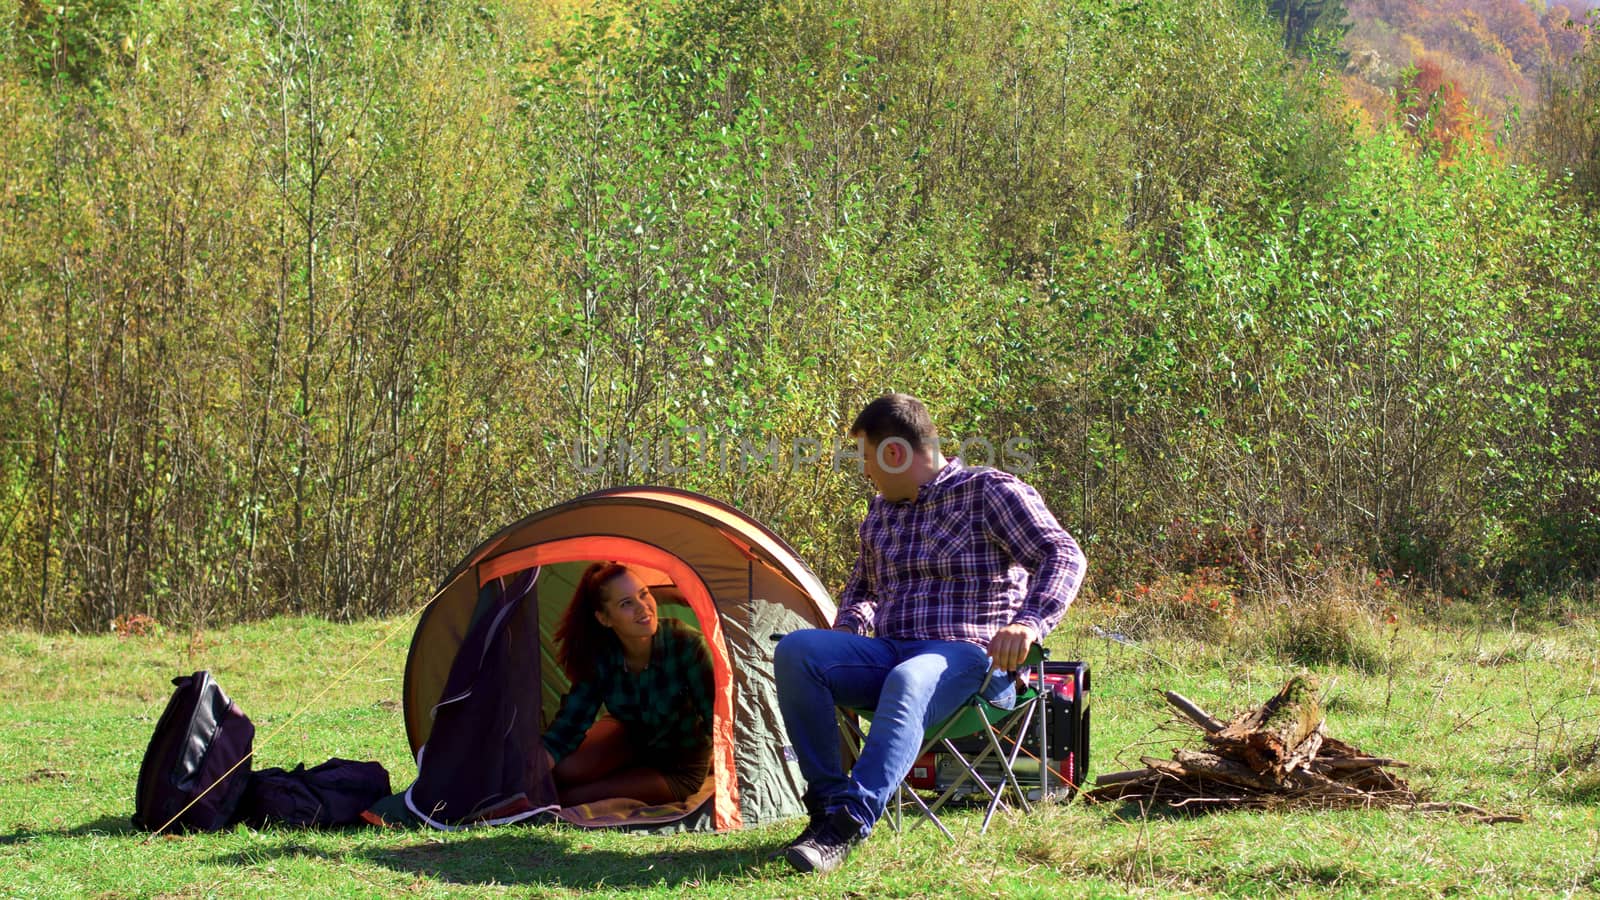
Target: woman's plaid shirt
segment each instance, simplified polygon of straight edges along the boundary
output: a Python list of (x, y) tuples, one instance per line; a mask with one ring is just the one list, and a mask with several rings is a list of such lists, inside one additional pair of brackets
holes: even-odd
[(1081, 586), (1087, 562), (1075, 540), (1060, 526), (1034, 489), (1008, 473), (983, 467), (969, 468), (953, 459), (910, 501), (892, 502), (875, 495), (860, 529), (861, 550), (842, 595), (836, 625), (886, 638), (957, 640), (987, 646), (997, 631), (1012, 623), (1028, 625), (1043, 638), (1060, 620)]

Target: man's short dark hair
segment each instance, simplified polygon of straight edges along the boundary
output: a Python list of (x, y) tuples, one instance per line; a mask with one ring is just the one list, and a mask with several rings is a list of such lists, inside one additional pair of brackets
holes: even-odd
[(888, 393), (872, 401), (856, 417), (848, 433), (853, 436), (864, 436), (870, 443), (879, 444), (891, 437), (903, 438), (915, 452), (937, 447), (938, 435), (926, 408), (918, 399), (906, 394)]

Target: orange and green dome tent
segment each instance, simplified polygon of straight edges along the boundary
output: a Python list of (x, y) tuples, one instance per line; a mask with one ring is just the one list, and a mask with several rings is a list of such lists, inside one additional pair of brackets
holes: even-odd
[[(601, 490), (528, 515), (481, 543), (446, 579), (418, 620), (406, 667), (402, 700), (408, 737), (420, 770), (413, 787), (373, 808), (386, 820), (409, 817), (440, 827), (518, 821), (551, 809), (514, 801), (514, 776), (496, 776), (538, 740), (569, 685), (557, 661), (553, 634), (583, 570), (594, 561), (617, 561), (630, 567), (652, 587), (662, 617), (676, 617), (699, 631), (709, 648), (714, 674), (712, 766), (704, 787), (683, 803), (649, 807), (623, 798), (552, 812), (576, 825), (727, 830), (805, 814), (800, 795), (804, 788), (778, 712), (772, 669), (775, 636), (797, 628), (830, 626), (836, 612), (834, 602), (810, 569), (780, 536), (732, 507), (699, 494), (670, 488), (641, 486)], [(510, 738), (475, 734), (448, 705), (470, 697), (470, 703), (492, 705)]]

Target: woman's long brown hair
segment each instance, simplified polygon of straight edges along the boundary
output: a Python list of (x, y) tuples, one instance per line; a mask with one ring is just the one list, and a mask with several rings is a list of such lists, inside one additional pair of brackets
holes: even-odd
[(602, 589), (607, 582), (627, 572), (627, 567), (617, 562), (597, 562), (590, 565), (583, 573), (555, 634), (558, 645), (557, 656), (559, 664), (571, 682), (575, 684), (594, 677), (596, 659), (618, 645), (614, 632), (600, 623), (595, 616), (602, 608), (604, 600)]

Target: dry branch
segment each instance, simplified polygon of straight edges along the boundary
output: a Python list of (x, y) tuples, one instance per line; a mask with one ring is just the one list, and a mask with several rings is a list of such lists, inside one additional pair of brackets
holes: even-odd
[(1223, 728), (1222, 723), (1211, 716), (1203, 709), (1182, 695), (1172, 691), (1166, 691), (1164, 697), (1168, 703), (1209, 734), (1218, 732)]

